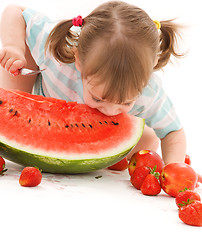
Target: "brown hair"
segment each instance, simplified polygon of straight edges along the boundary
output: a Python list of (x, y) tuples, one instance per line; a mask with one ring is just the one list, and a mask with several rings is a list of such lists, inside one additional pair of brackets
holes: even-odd
[[(161, 21), (161, 30), (157, 29), (155, 24), (145, 11), (137, 7), (121, 1), (112, 1), (103, 4), (98, 7), (86, 17), (85, 16), (81, 32), (79, 36), (70, 30), (72, 26), (72, 20), (68, 20), (58, 23), (49, 35), (46, 43), (46, 47), (58, 61), (65, 63), (71, 63), (75, 61), (73, 48), (75, 42), (79, 45), (77, 46), (81, 68), (82, 79), (86, 79), (89, 76), (98, 76), (99, 80), (95, 85), (105, 82), (106, 86), (103, 94), (103, 98), (111, 101), (115, 100), (120, 103), (124, 102), (127, 98), (136, 96), (148, 83), (151, 73), (155, 70), (161, 69), (169, 62), (171, 55), (177, 57), (182, 56), (175, 51), (179, 26), (175, 24), (172, 20), (165, 21)], [(154, 66), (157, 56), (159, 62)]]

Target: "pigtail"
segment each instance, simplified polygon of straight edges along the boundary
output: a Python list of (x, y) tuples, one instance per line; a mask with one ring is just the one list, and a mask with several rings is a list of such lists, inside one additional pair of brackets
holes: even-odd
[(70, 29), (73, 25), (71, 20), (66, 20), (58, 23), (53, 29), (50, 33), (47, 39), (45, 46), (45, 51), (49, 50), (51, 54), (55, 57), (56, 60), (65, 63), (73, 63), (75, 60), (74, 52), (72, 50), (72, 46), (73, 48), (75, 42), (78, 41), (78, 36), (77, 34), (72, 32)]
[(176, 52), (177, 44), (178, 40), (180, 37), (179, 28), (180, 30), (181, 26), (173, 22), (173, 20), (168, 20), (166, 21), (162, 21), (160, 22), (161, 26), (160, 31), (161, 31), (160, 36), (160, 52), (158, 56), (159, 57), (157, 65), (153, 68), (156, 70), (158, 70), (165, 66), (170, 60), (171, 55), (172, 55), (177, 58), (184, 56), (184, 54), (180, 54)]

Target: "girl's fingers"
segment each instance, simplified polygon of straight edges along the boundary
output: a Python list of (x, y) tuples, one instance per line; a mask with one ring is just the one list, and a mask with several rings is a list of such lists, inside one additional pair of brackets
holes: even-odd
[(198, 174), (198, 182), (202, 183), (202, 175), (200, 174)]
[(2, 59), (0, 63), (3, 68), (5, 68), (5, 66), (7, 62), (7, 61), (11, 58), (5, 55)]
[(0, 51), (0, 65), (1, 63), (1, 62), (5, 55), (5, 52), (2, 48)]
[(9, 72), (13, 74), (14, 73), (25, 66), (26, 62), (21, 60), (15, 60), (11, 66), (9, 70)]
[(20, 74), (20, 70), (17, 70), (11, 74), (14, 76), (16, 76)]
[(11, 59), (8, 59), (5, 65), (5, 70), (9, 72), (10, 68), (15, 60), (13, 58), (9, 58)]

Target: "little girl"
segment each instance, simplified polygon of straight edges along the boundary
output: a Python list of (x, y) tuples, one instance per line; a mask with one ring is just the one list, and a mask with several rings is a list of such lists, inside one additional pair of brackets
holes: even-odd
[[(52, 21), (47, 17), (33, 10), (13, 5), (8, 6), (3, 12), (0, 27), (0, 34), (2, 45), (0, 53), (0, 87), (16, 89), (42, 95), (48, 97), (62, 98), (68, 101), (76, 101), (97, 109), (108, 116), (126, 112), (145, 119), (146, 125), (142, 137), (128, 158), (136, 151), (144, 149), (157, 150), (160, 138), (163, 159), (166, 164), (173, 162), (184, 162), (186, 151), (186, 145), (185, 134), (172, 104), (161, 85), (161, 81), (154, 72), (165, 66), (169, 61), (171, 54), (178, 58), (175, 48), (178, 26), (171, 21), (153, 21), (141, 8), (119, 1), (106, 2), (98, 7), (85, 18), (79, 16), (73, 19), (56, 22)], [(35, 70), (40, 69), (47, 69), (37, 76), (21, 76), (18, 70), (24, 67)]]

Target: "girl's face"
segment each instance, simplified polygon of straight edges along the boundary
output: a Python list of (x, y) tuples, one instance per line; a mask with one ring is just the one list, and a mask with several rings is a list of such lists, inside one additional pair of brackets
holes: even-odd
[(136, 98), (132, 99), (128, 99), (126, 102), (119, 104), (107, 101), (107, 100), (102, 99), (102, 95), (104, 88), (104, 84), (102, 85), (94, 86), (89, 83), (89, 79), (84, 79), (83, 82), (83, 95), (85, 104), (92, 108), (96, 108), (97, 109), (104, 114), (108, 116), (112, 116), (117, 115), (121, 113), (127, 113), (131, 110), (135, 103)]

